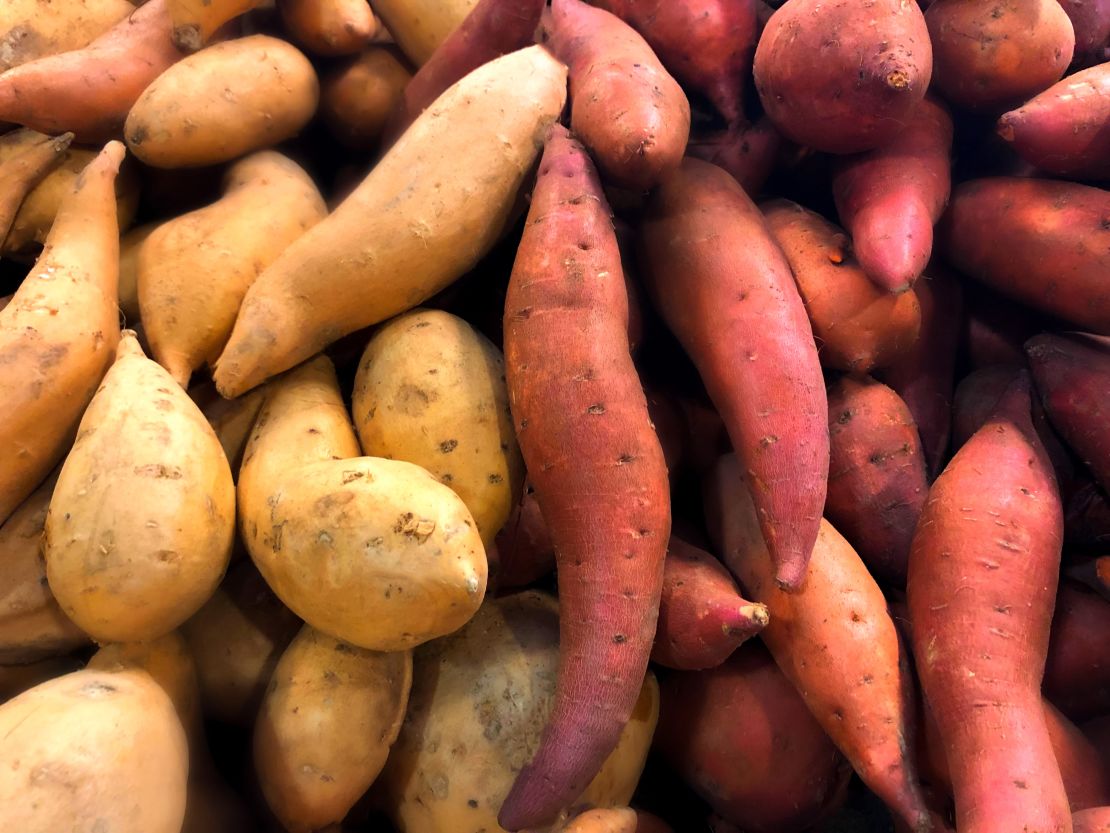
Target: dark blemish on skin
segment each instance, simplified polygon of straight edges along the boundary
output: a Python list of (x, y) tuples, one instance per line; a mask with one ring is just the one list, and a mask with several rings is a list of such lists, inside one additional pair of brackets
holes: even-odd
[(443, 453), (449, 453), (456, 449), (458, 445), (458, 441), (455, 439), (449, 439), (439, 444), (440, 450)]
[(622, 644), (626, 642), (627, 638), (624, 634), (615, 634), (612, 640), (614, 644)]
[(851, 410), (845, 410), (838, 416), (837, 420), (838, 424), (842, 425), (848, 423), (852, 419), (853, 413)]
[(632, 462), (636, 459), (634, 455), (628, 454), (621, 454), (617, 461), (619, 465), (627, 464)]
[(1016, 779), (1013, 782), (1016, 787), (1023, 790), (1028, 790), (1028, 785), (1024, 780)]
[(488, 476), (489, 483), (494, 484), (498, 484), (502, 482), (504, 478), (499, 474), (493, 473)]
[(605, 405), (599, 403), (598, 404), (594, 404), (587, 407), (586, 413), (594, 415), (598, 415), (606, 413)]
[(478, 807), (480, 805), (476, 799), (470, 799), (467, 801), (468, 807), (473, 809)]

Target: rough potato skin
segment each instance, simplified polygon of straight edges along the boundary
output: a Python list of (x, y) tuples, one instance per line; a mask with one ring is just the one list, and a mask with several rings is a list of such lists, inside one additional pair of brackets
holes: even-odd
[(1043, 684), (1045, 696), (1073, 720), (1084, 720), (1110, 711), (1110, 648), (1104, 635), (1110, 631), (1110, 602), (1070, 581), (1064, 581), (1060, 587), (1053, 621)]
[(926, 11), (925, 19), (933, 47), (935, 85), (947, 100), (956, 106), (972, 110), (998, 113), (1024, 101), (1058, 81), (1064, 74), (1072, 59), (1075, 43), (1072, 25), (1057, 0), (1000, 0), (971, 3), (961, 0), (934, 0)]
[(829, 153), (854, 153), (874, 149), (892, 140), (908, 123), (928, 88), (932, 71), (932, 49), (920, 8), (910, 0), (789, 0), (770, 17), (758, 43), (754, 59), (754, 81), (765, 110), (781, 133), (796, 142)]
[(780, 671), (765, 649), (755, 641), (739, 649), (721, 666), (697, 673), (683, 672), (668, 674), (661, 684), (662, 705), (654, 745), (676, 771), (717, 813), (750, 833), (795, 833), (809, 828), (841, 801), (852, 771), (809, 710), (793, 683)]
[(890, 292), (902, 292), (909, 288), (925, 270), (932, 252), (933, 228), (948, 202), (951, 184), (951, 151), (953, 136), (953, 122), (947, 111), (936, 101), (926, 98), (917, 106), (905, 128), (888, 144), (866, 153), (839, 158), (833, 162), (833, 194), (840, 220), (851, 235), (855, 254), (867, 275), (881, 288)]
[(1040, 170), (1072, 178), (1095, 180), (1110, 180), (1110, 61), (1070, 75), (999, 119), (998, 133), (1013, 146), (1017, 153)]
[(1070, 809), (1046, 726), (1040, 694), (1063, 537), (1062, 508), (1050, 462), (1032, 426), (1029, 378), (1024, 373), (1010, 385), (989, 421), (959, 451), (931, 488), (912, 544), (907, 591), (915, 660), (926, 702), (937, 722), (952, 775), (958, 830), (962, 833), (1024, 829), (1034, 833), (1070, 833)]
[(690, 133), (690, 108), (686, 96), (641, 35), (615, 15), (577, 0), (553, 0), (550, 10), (544, 14), (538, 38), (569, 67), (572, 130), (590, 150), (605, 181), (628, 188), (648, 190), (680, 162)]
[(560, 665), (555, 704), (537, 752), (518, 777), (498, 816), (502, 826), (511, 831), (549, 823), (583, 791), (615, 746), (635, 704), (646, 670), (656, 626), (670, 522), (669, 484), (663, 452), (650, 421), (645, 397), (628, 349), (627, 297), (620, 257), (607, 201), (585, 148), (558, 125), (548, 133), (525, 230), (514, 264), (505, 305), (504, 328), (509, 400), (521, 450), (542, 513), (555, 544), (560, 592)]
[(1032, 178), (994, 177), (967, 181), (954, 189), (950, 206), (937, 231), (945, 257), (963, 273), (1016, 300), (1069, 321), (1089, 332), (1110, 335), (1110, 195), (1110, 191), (1074, 183)]
[(651, 198), (641, 228), (638, 260), (657, 309), (695, 363), (739, 457), (758, 508), (763, 535), (773, 556), (778, 582), (795, 590), (804, 583), (806, 565), (817, 535), (825, 499), (829, 449), (825, 388), (811, 326), (788, 264), (759, 211), (732, 177), (716, 166), (688, 157)]
[(908, 407), (892, 389), (868, 377), (844, 377), (830, 385), (828, 392), (831, 459), (826, 516), (844, 534), (876, 577), (902, 588), (905, 583), (911, 542), (928, 490), (926, 467), (919, 434)]
[(7, 0), (0, 8), (0, 73), (26, 62), (50, 55), (83, 48), (134, 10), (134, 6), (126, 0)]

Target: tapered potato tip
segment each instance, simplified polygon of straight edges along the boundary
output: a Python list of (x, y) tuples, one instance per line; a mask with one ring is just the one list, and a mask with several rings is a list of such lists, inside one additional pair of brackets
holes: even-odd
[(767, 607), (760, 603), (749, 603), (737, 607), (732, 611), (722, 613), (722, 625), (730, 635), (735, 635), (752, 633), (762, 629), (769, 623), (770, 619)]
[(128, 329), (121, 330), (120, 339), (116, 351), (116, 361), (129, 356), (137, 356), (143, 358), (147, 358), (139, 342), (136, 331)]

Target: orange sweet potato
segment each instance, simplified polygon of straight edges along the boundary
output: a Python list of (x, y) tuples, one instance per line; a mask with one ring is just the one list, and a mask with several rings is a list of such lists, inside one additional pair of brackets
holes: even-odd
[(355, 54), (368, 44), (378, 31), (379, 24), (366, 0), (281, 0), (278, 5), (284, 25), (295, 41), (313, 54), (325, 56), (334, 56)]
[(1100, 807), (1084, 810), (1074, 814), (1072, 818), (1073, 833), (1110, 833), (1110, 807)]
[(413, 77), (396, 48), (385, 46), (372, 46), (355, 59), (321, 78), (320, 114), (334, 137), (349, 148), (363, 149), (373, 147), (386, 127), (390, 115), (399, 104)]

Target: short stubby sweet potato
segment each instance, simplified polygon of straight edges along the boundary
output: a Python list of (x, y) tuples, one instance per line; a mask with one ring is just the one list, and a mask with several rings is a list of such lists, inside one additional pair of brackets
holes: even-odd
[(726, 663), (709, 671), (669, 673), (661, 684), (662, 705), (654, 745), (672, 767), (716, 812), (749, 833), (795, 833), (808, 828), (839, 804), (852, 771), (821, 727), (794, 686), (757, 642), (741, 647)]
[(294, 41), (315, 55), (326, 56), (354, 55), (364, 48), (378, 32), (379, 24), (366, 0), (282, 0), (278, 4), (284, 26)]
[(788, 200), (775, 199), (760, 206), (772, 234), (788, 260), (811, 323), (823, 367), (858, 373), (867, 373), (878, 367), (886, 367), (909, 351), (918, 339), (921, 322), (921, 311), (916, 295), (910, 292), (893, 295), (877, 286), (867, 275), (854, 255), (852, 243), (843, 231), (816, 213)]
[(413, 75), (400, 53), (393, 46), (372, 46), (347, 63), (336, 68), (321, 78), (320, 116), (333, 136), (345, 146), (354, 149), (368, 149), (375, 146), (410, 86)]
[(966, 181), (954, 189), (950, 206), (938, 228), (938, 239), (943, 255), (963, 273), (1023, 303), (1066, 320), (1090, 332), (1110, 335), (1110, 191), (1074, 183), (1032, 178), (996, 177)]
[(1052, 85), (1063, 76), (1072, 59), (1075, 43), (1074, 31), (1067, 15), (1056, 0), (999, 0), (989, 3), (967, 2), (963, 0), (934, 0), (926, 11), (925, 19), (933, 47), (934, 79), (937, 89), (953, 104), (967, 109), (998, 113), (1022, 102)]
[(783, 134), (795, 142), (829, 153), (854, 153), (874, 149), (892, 140), (909, 122), (928, 88), (932, 71), (932, 55), (929, 36), (920, 8), (913, 2), (884, 0), (863, 4), (850, 0), (789, 0), (772, 15), (759, 39), (754, 58), (755, 85), (766, 113)]

